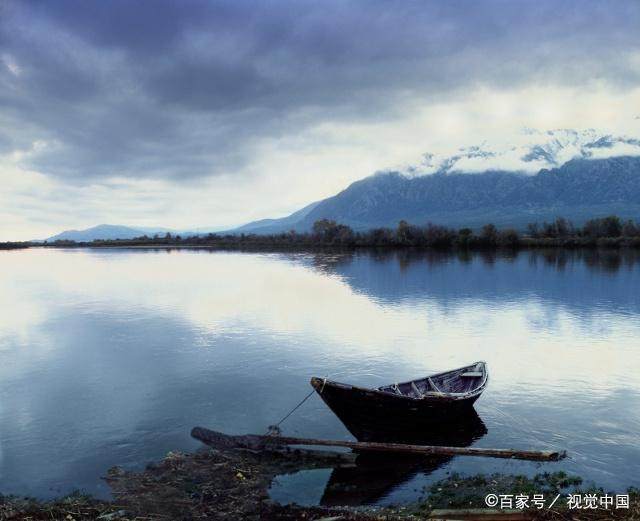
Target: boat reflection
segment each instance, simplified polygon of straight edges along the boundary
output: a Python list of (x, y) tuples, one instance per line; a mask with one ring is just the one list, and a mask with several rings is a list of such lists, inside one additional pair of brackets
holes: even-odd
[[(353, 466), (334, 468), (326, 485), (320, 504), (327, 507), (340, 506), (357, 506), (375, 503), (420, 472), (428, 475), (452, 460), (453, 456), (428, 457), (408, 454), (370, 453), (359, 453)], [(487, 428), (475, 410), (471, 409), (462, 417), (441, 419), (437, 422), (425, 422), (410, 429), (400, 429), (389, 426), (356, 425), (352, 424), (346, 427), (361, 441), (468, 447), (487, 433)]]

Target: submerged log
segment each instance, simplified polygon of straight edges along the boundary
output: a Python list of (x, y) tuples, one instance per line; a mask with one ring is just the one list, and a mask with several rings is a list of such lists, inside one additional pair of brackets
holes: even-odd
[(280, 436), (252, 435), (230, 435), (200, 427), (194, 427), (191, 432), (191, 436), (208, 445), (218, 449), (234, 449), (239, 448), (253, 450), (269, 450), (288, 445), (303, 445), (344, 447), (358, 451), (391, 452), (432, 456), (479, 456), (541, 461), (557, 461), (566, 457), (566, 451), (532, 451), (470, 447), (457, 447), (414, 445), (410, 445), (395, 443), (359, 442), (336, 440), (326, 440)]

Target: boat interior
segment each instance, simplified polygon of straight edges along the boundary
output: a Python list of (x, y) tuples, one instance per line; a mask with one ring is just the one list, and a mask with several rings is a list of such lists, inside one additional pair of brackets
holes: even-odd
[(436, 396), (446, 394), (465, 394), (473, 391), (483, 384), (486, 378), (486, 364), (483, 362), (478, 362), (472, 365), (446, 372), (440, 373), (424, 378), (413, 380), (408, 382), (398, 383), (381, 387), (377, 390), (414, 398), (421, 398), (425, 396)]

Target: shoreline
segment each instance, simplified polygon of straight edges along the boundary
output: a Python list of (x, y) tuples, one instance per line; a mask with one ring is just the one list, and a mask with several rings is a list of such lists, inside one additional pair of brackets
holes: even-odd
[[(353, 467), (356, 456), (352, 453), (291, 449), (274, 451), (220, 450), (202, 448), (193, 453), (170, 452), (159, 462), (150, 464), (142, 471), (125, 471), (118, 467), (110, 468), (104, 478), (112, 489), (113, 501), (98, 500), (88, 495), (74, 494), (50, 501), (0, 496), (0, 520), (29, 519), (33, 520), (58, 519), (69, 521), (92, 520), (113, 521), (118, 520), (267, 519), (295, 520), (293, 519), (350, 521), (429, 519), (442, 518), (444, 510), (452, 512), (475, 512), (472, 517), (443, 517), (447, 519), (482, 519), (489, 513), (504, 518), (506, 513), (488, 509), (484, 503), (485, 494), (543, 493), (551, 497), (557, 493), (590, 492), (604, 494), (603, 490), (593, 487), (581, 488), (582, 479), (560, 472), (539, 474), (532, 478), (502, 474), (463, 476), (453, 474), (424, 490), (422, 498), (416, 502), (394, 507), (361, 506), (339, 507), (281, 505), (268, 498), (269, 487), (276, 476), (309, 469)], [(630, 510), (600, 510), (580, 511), (580, 519), (640, 519), (640, 490), (630, 489)], [(561, 520), (573, 519), (575, 513), (560, 505), (554, 509), (511, 511), (515, 519), (538, 519)]]
[(12, 243), (8, 245), (0, 242), (0, 251), (9, 251), (29, 249), (106, 249), (176, 250), (183, 249), (221, 251), (315, 253), (322, 252), (341, 252), (345, 253), (356, 252), (421, 252), (444, 253), (515, 253), (529, 251), (562, 250), (566, 251), (587, 252), (603, 251), (608, 252), (631, 252), (640, 251), (640, 241), (626, 242), (622, 239), (601, 241), (596, 243), (569, 243), (553, 240), (541, 240), (533, 239), (524, 241), (514, 246), (464, 246), (439, 247), (431, 246), (392, 245), (386, 246), (364, 245), (302, 244), (285, 245), (268, 243), (202, 244), (183, 242), (161, 243), (129, 243), (123, 240), (106, 243), (40, 244), (29, 243), (19, 244)]

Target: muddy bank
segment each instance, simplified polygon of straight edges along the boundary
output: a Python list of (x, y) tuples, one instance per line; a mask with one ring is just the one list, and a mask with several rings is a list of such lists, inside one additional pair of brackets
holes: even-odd
[(76, 494), (54, 501), (46, 502), (10, 497), (0, 498), (0, 519), (5, 520), (102, 520), (157, 520), (236, 519), (240, 520), (279, 519), (320, 519), (324, 517), (338, 516), (345, 520), (396, 519), (392, 512), (374, 509), (361, 513), (354, 510), (311, 508), (300, 508), (293, 506), (280, 506), (269, 500), (267, 491), (275, 475), (310, 469), (353, 465), (354, 455), (329, 452), (287, 450), (279, 452), (221, 451), (203, 449), (193, 454), (171, 452), (159, 463), (150, 465), (142, 472), (131, 472), (115, 467), (109, 470), (105, 479), (113, 491), (114, 501), (99, 501), (87, 496)]
[[(131, 472), (116, 468), (110, 469), (105, 477), (113, 491), (114, 501), (101, 501), (77, 494), (53, 502), (40, 502), (14, 498), (1, 498), (0, 503), (0, 520), (15, 520), (149, 520), (248, 519), (318, 520), (332, 517), (334, 521), (367, 520), (428, 519), (435, 509), (484, 507), (484, 498), (487, 493), (545, 493), (573, 491), (582, 485), (580, 479), (559, 473), (541, 475), (532, 479), (516, 476), (475, 476), (466, 478), (454, 475), (424, 491), (424, 498), (415, 504), (397, 508), (360, 507), (356, 508), (335, 508), (284, 506), (276, 504), (269, 499), (267, 491), (275, 476), (301, 470), (354, 465), (354, 454), (292, 450), (273, 452), (256, 452), (235, 450), (221, 451), (203, 449), (193, 454), (170, 453), (161, 461), (140, 472)], [(630, 510), (581, 511), (579, 516), (561, 507), (552, 510), (534, 511), (521, 519), (640, 519), (640, 502), (637, 491), (632, 491)]]

